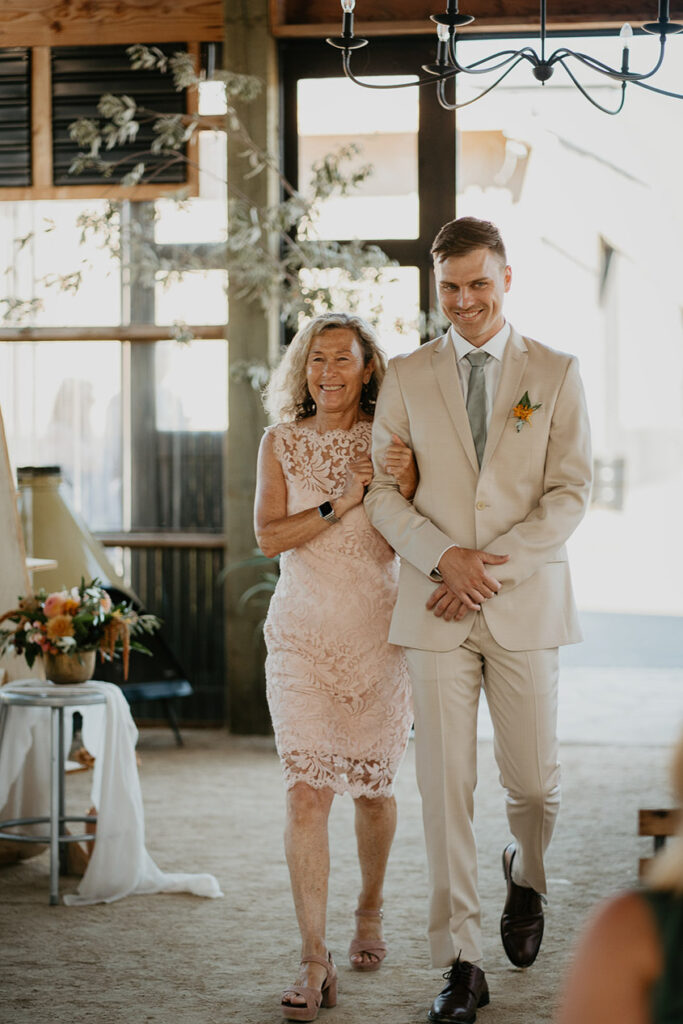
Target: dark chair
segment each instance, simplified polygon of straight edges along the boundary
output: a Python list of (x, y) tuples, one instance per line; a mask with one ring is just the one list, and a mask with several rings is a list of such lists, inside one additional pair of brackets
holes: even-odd
[[(151, 635), (144, 634), (138, 638), (151, 652), (151, 656), (133, 652), (130, 659), (128, 679), (124, 680), (122, 663), (119, 657), (113, 661), (98, 662), (96, 673), (97, 679), (118, 684), (130, 704), (141, 701), (161, 700), (170, 726), (174, 734), (178, 747), (183, 745), (174, 705), (175, 699), (193, 694), (193, 688), (184, 671), (165, 641), (162, 633), (158, 631)], [(138, 613), (144, 614), (145, 610), (139, 602), (127, 593), (112, 586), (103, 587), (116, 605), (121, 602), (130, 603)]]

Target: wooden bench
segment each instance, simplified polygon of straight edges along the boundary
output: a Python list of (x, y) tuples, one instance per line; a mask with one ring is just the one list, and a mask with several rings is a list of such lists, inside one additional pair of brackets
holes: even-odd
[[(682, 813), (677, 809), (639, 809), (639, 836), (646, 836), (653, 837), (655, 854), (664, 846), (667, 837), (675, 835), (678, 831)], [(652, 861), (652, 857), (639, 859), (639, 877), (643, 877), (646, 869)]]

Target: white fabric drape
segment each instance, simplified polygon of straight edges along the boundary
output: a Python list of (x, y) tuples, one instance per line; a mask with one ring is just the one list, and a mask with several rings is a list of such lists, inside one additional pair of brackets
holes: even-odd
[[(95, 681), (90, 683), (106, 696), (106, 704), (80, 708), (84, 718), (83, 731), (84, 744), (96, 758), (91, 795), (92, 804), (97, 808), (97, 840), (88, 866), (76, 893), (63, 897), (67, 905), (84, 905), (118, 900), (128, 895), (162, 892), (188, 892), (213, 899), (223, 895), (215, 877), (209, 874), (167, 873), (160, 870), (146, 850), (143, 802), (135, 754), (138, 733), (125, 698), (117, 685)], [(49, 813), (49, 772), (50, 716), (44, 708), (13, 706), (10, 710), (0, 758), (0, 818), (35, 816)]]

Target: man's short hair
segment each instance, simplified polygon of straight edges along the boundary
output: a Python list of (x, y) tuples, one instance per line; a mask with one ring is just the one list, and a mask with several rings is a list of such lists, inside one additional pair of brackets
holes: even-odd
[(462, 217), (447, 223), (440, 229), (431, 247), (431, 254), (435, 262), (440, 262), (451, 257), (463, 256), (478, 248), (488, 248), (501, 258), (504, 265), (508, 265), (505, 247), (500, 231), (493, 223), (472, 217)]

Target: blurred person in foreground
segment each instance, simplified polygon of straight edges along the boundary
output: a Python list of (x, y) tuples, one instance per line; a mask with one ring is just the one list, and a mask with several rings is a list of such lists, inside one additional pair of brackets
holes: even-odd
[[(266, 430), (260, 449), (255, 510), (255, 533), (262, 552), (269, 557), (280, 555), (280, 576), (265, 623), (267, 695), (287, 792), (285, 847), (302, 946), (300, 976), (282, 995), (282, 1014), (288, 1020), (313, 1021), (320, 1007), (336, 1004), (337, 972), (326, 942), (326, 912), (330, 862), (328, 819), (334, 795), (349, 792), (354, 801), (361, 888), (356, 914), (356, 932), (348, 952), (351, 968), (364, 972), (378, 970), (387, 951), (382, 934), (383, 882), (396, 824), (396, 805), (391, 786), (407, 745), (412, 716), (409, 678), (402, 649), (388, 643), (389, 624), (396, 596), (398, 567), (394, 551), (370, 523), (363, 506), (364, 493), (374, 474), (370, 457), (372, 418), (386, 364), (373, 330), (360, 317), (332, 313), (312, 320), (296, 334), (266, 390), (266, 406), (276, 424)], [(388, 443), (386, 465), (408, 501), (415, 491), (415, 462), (405, 446)]]
[[(579, 942), (566, 982), (556, 1024), (681, 1024), (683, 1020), (683, 820), (678, 834), (654, 860), (642, 889), (626, 892), (605, 902), (593, 916)], [(678, 805), (683, 804), (683, 736), (676, 750), (672, 768), (672, 779)]]

